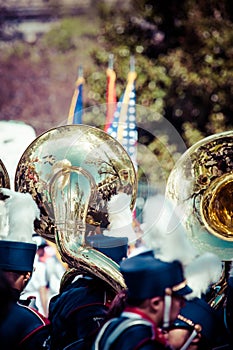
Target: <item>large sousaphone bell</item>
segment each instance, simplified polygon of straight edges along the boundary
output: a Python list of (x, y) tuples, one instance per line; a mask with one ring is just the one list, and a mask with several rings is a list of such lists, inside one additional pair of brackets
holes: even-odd
[(211, 251), (225, 261), (233, 259), (233, 130), (212, 135), (201, 140), (189, 148), (181, 157), (171, 172), (168, 179), (166, 190), (166, 194), (181, 210), (183, 222), (187, 229), (188, 236), (194, 245), (200, 252)]
[(187, 236), (199, 253), (211, 252), (217, 255), (223, 262), (223, 272), (221, 280), (213, 287), (215, 290), (213, 298), (210, 300), (210, 304), (216, 306), (218, 302), (224, 298), (224, 294), (227, 284), (228, 271), (233, 254), (233, 130), (212, 135), (201, 140), (189, 148), (180, 158), (171, 172), (168, 179), (166, 190), (166, 196), (179, 208), (182, 215), (182, 221), (187, 230)]
[(137, 184), (135, 171), (131, 159), (120, 143), (100, 129), (86, 125), (66, 125), (49, 130), (35, 139), (24, 152), (18, 164), (15, 177), (15, 191), (30, 192), (40, 209), (40, 220), (36, 226), (36, 232), (46, 239), (55, 242), (63, 260), (69, 267), (64, 284), (74, 274), (90, 273), (106, 281), (116, 291), (125, 286), (123, 278), (119, 271), (119, 266), (110, 258), (93, 247), (87, 238), (98, 233), (98, 229), (107, 226), (108, 220), (107, 206), (110, 199), (117, 194), (121, 192), (127, 193), (131, 199), (131, 209), (133, 209), (136, 198)]

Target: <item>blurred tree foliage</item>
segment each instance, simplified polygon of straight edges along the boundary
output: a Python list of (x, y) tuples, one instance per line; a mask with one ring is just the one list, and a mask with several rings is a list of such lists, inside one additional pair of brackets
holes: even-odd
[[(107, 1), (93, 1), (87, 16), (75, 16), (63, 18), (32, 47), (31, 44), (12, 43), (7, 51), (3, 45), (1, 56), (6, 68), (11, 67), (1, 89), (2, 115), (15, 118), (36, 115), (33, 122), (40, 128), (42, 119), (51, 122), (57, 119), (57, 115), (66, 115), (70, 98), (70, 81), (73, 81), (78, 58), (79, 63), (83, 63), (84, 77), (86, 82), (84, 92), (84, 107), (106, 104), (106, 72), (110, 53), (114, 55), (114, 68), (117, 78), (117, 94), (118, 100), (125, 90), (131, 55), (135, 56), (137, 105), (148, 109), (149, 113), (137, 113), (139, 144), (146, 147), (138, 156), (144, 167), (139, 169), (138, 173), (141, 179), (150, 177), (150, 183), (161, 184), (167, 177), (175, 162), (182, 152), (172, 134), (168, 134), (163, 128), (164, 118), (172, 124), (188, 147), (204, 137), (219, 132), (232, 129), (233, 95), (233, 15), (231, 0), (165, 0), (161, 1), (147, 0), (118, 0), (117, 6)], [(21, 68), (21, 73), (12, 73), (12, 61), (9, 57), (13, 58), (13, 66)], [(33, 105), (26, 96), (30, 96), (32, 90), (36, 92)], [(4, 24), (4, 10), (0, 17), (0, 32)], [(91, 114), (91, 118), (97, 123), (97, 118)], [(143, 176), (146, 169), (149, 176)], [(153, 161), (153, 171), (150, 170)], [(37, 96), (38, 102), (34, 103)], [(42, 87), (38, 92), (38, 86)]]
[(92, 54), (95, 61), (103, 69), (90, 75), (87, 80), (88, 85), (94, 89), (89, 92), (90, 103), (104, 103), (106, 90), (105, 70), (108, 62), (109, 53), (113, 53), (115, 58), (114, 68), (117, 74), (117, 90), (118, 98), (124, 90), (129, 69), (129, 56), (134, 55), (136, 62), (137, 82), (137, 104), (147, 107), (154, 111), (153, 118), (158, 119), (164, 117), (176, 128), (188, 147), (200, 139), (211, 134), (231, 129), (233, 128), (233, 19), (232, 2), (228, 0), (198, 0), (177, 0), (152, 1), (146, 0), (134, 0), (122, 12), (122, 8), (112, 8), (102, 4), (98, 7), (102, 23), (102, 40), (104, 44), (102, 50), (94, 50)]

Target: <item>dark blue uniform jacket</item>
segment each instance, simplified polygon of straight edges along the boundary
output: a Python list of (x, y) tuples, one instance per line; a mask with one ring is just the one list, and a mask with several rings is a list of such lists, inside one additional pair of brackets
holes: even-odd
[(14, 350), (18, 349), (23, 350), (40, 350), (49, 349), (49, 337), (50, 333), (49, 322), (44, 317), (39, 314), (34, 310), (27, 306), (22, 305), (17, 302), (10, 304), (8, 312), (5, 318), (1, 321), (0, 326), (0, 346), (1, 350), (7, 350), (5, 349)]

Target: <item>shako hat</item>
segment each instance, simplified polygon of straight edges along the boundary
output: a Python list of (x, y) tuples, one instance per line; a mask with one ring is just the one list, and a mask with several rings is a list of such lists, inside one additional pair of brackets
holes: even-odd
[(89, 236), (86, 238), (86, 242), (91, 246), (99, 251), (116, 262), (118, 265), (122, 260), (122, 259), (127, 257), (128, 243), (128, 238), (126, 237), (118, 237), (106, 236), (102, 234), (96, 234), (98, 235)]
[(37, 248), (36, 244), (32, 243), (28, 243), (11, 241), (0, 241), (0, 269), (8, 271), (13, 271), (32, 272), (33, 268), (34, 260)]
[(158, 296), (164, 296), (166, 293), (166, 289), (170, 289), (173, 294), (183, 296), (192, 292), (192, 289), (187, 284), (183, 274), (183, 268), (180, 262), (176, 260), (172, 262), (164, 262), (154, 257), (153, 251), (146, 251), (135, 256), (123, 260), (120, 265), (120, 270), (125, 280), (128, 291), (129, 298), (141, 300)]
[(34, 230), (34, 220), (39, 217), (39, 210), (35, 202), (30, 194), (17, 192), (4, 188), (0, 188), (0, 195), (2, 215), (1, 219), (0, 242), (0, 269), (8, 271), (13, 271), (32, 272), (33, 270), (34, 260), (37, 248), (37, 246), (33, 241), (32, 237)]

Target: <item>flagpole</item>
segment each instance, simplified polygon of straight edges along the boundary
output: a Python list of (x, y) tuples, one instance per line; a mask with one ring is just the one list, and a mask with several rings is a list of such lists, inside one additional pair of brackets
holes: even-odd
[(114, 60), (114, 55), (113, 54), (109, 54), (108, 68), (112, 70), (113, 70)]
[(130, 72), (135, 72), (135, 58), (136, 57), (132, 56), (130, 58)]

